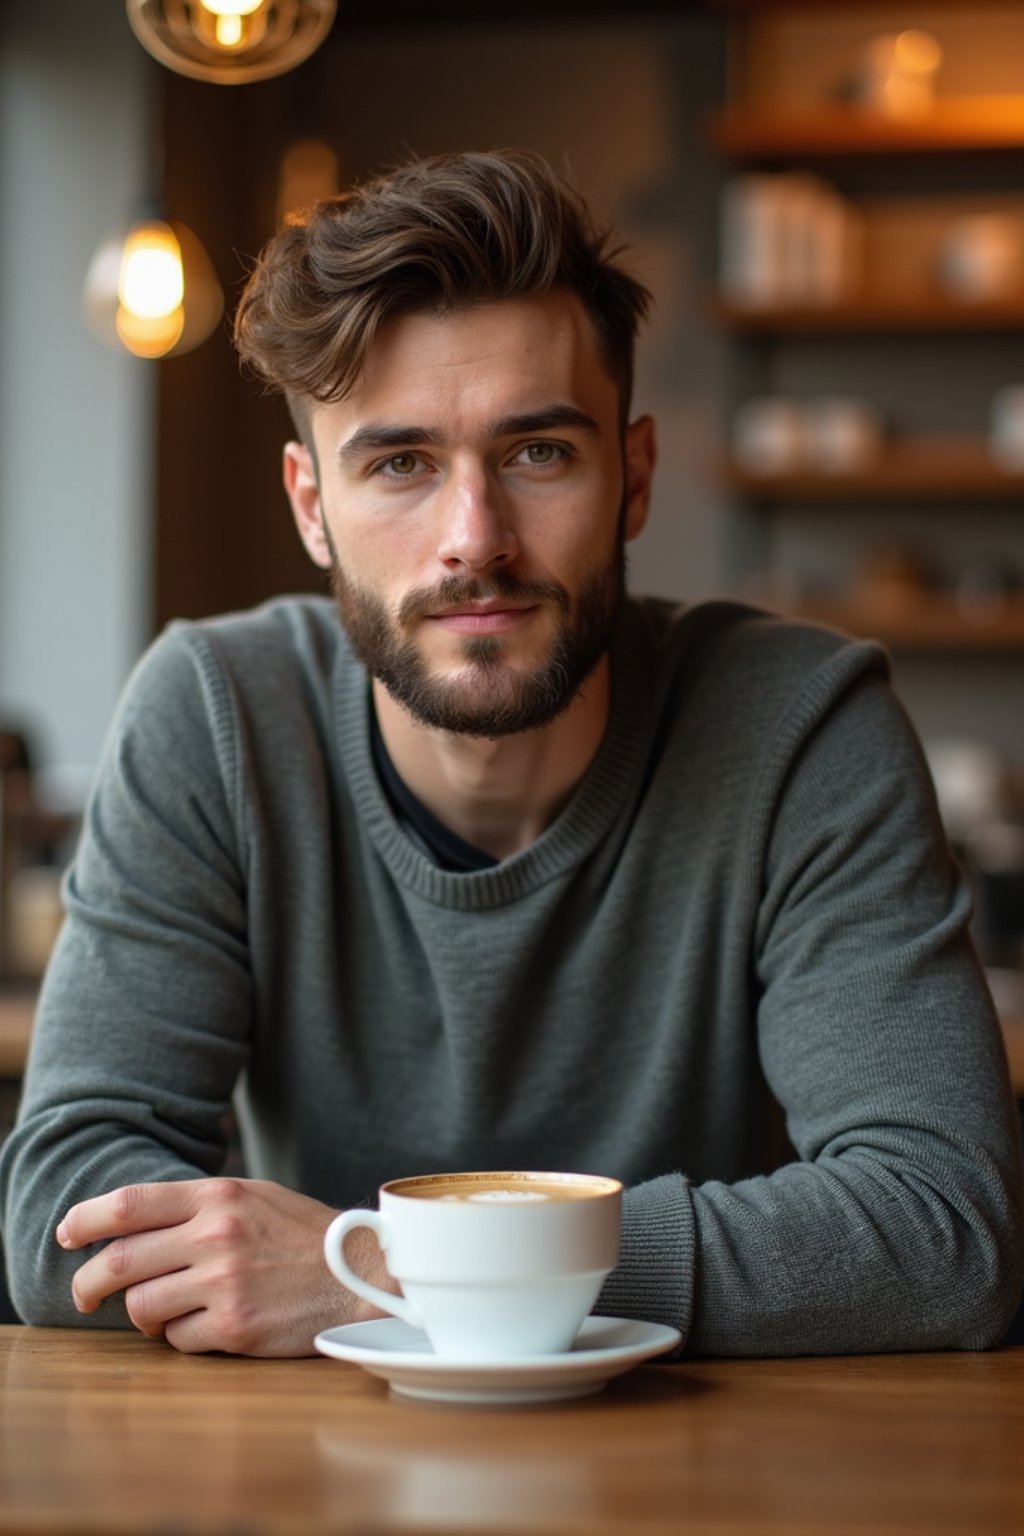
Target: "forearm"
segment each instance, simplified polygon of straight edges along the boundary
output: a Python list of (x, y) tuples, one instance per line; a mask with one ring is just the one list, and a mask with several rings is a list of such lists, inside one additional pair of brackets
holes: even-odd
[(623, 1203), (623, 1220), (619, 1262), (603, 1287), (595, 1310), (603, 1315), (660, 1322), (679, 1329), (685, 1342), (691, 1328), (695, 1285), (696, 1233), (691, 1187), (683, 1176), (668, 1175), (626, 1190)]
[(1001, 1171), (982, 1148), (946, 1142), (929, 1130), (891, 1127), (861, 1128), (847, 1147), (838, 1142), (813, 1162), (796, 1163), (735, 1185), (711, 1183), (695, 1188), (679, 1175), (658, 1179), (627, 1192), (620, 1263), (603, 1290), (597, 1309), (606, 1315), (644, 1318), (681, 1328), (686, 1353), (723, 1356), (766, 1356), (986, 1347), (998, 1342), (1013, 1314), (1021, 1288), (1019, 1184), (1011, 1168)]
[(1020, 1252), (1013, 1238), (1020, 1220), (1013, 1187), (999, 1178), (981, 1154), (975, 1163), (969, 1154), (939, 1175), (923, 1134), (921, 1157), (908, 1149), (905, 1131), (889, 1126), (860, 1132), (857, 1144), (734, 1186), (708, 1185), (694, 1191), (699, 1256), (690, 1351), (710, 1355), (775, 1355), (988, 1347), (999, 1341), (1013, 1314), (1021, 1290)]
[[(132, 953), (99, 958), (85, 924), (73, 920), (64, 931), (43, 988), (16, 1126), (0, 1152), (0, 1202), (12, 1300), (25, 1320), (56, 1325), (79, 1321), (70, 1300), (70, 1279), (76, 1265), (54, 1242), (54, 1229), (70, 1205), (127, 1184), (187, 1180), (221, 1171), (229, 1137), (224, 1113), (244, 1052), (214, 1039), (210, 1053), (200, 1050), (197, 1027), (180, 1021), (199, 1017), (188, 991), (168, 966), (151, 990), (162, 1010), (142, 1002), (143, 989), (132, 981)], [(124, 1325), (123, 1310), (117, 1302), (92, 1321), (103, 1327)], [(185, 1060), (189, 1067), (176, 1082), (176, 1064)]]
[[(768, 1086), (785, 1113), (795, 1161), (766, 1176), (689, 1188), (683, 1178), (644, 1185), (629, 1213), (622, 1267), (602, 1297), (602, 1309), (669, 1322), (684, 1330), (691, 1351), (716, 1354), (765, 1354), (987, 1346), (1000, 1338), (1019, 1300), (1024, 1242), (1024, 1193), (1015, 1115), (996, 1021), (968, 938), (968, 895), (944, 852), (942, 833), (916, 744), (891, 696), (875, 685), (858, 689), (809, 733), (796, 762), (784, 754), (750, 820), (751, 859), (764, 871), (758, 926), (749, 944), (758, 993), (750, 1027)], [(679, 1240), (690, 1206), (693, 1239)]]
[[(252, 1008), (241, 863), (235, 818), (222, 785), (231, 772), (212, 742), (199, 705), (192, 659), (179, 643), (162, 643), (142, 666), (106, 747), (73, 869), (66, 884), (67, 917), (44, 982), (17, 1125), (0, 1157), (0, 1202), (13, 1298), (21, 1313), (37, 1321), (70, 1322), (69, 1279), (75, 1265), (52, 1240), (55, 1226), (71, 1204), (130, 1183), (179, 1181), (220, 1171), (226, 1150), (224, 1115), (247, 1054)], [(102, 1324), (119, 1321), (104, 1307)]]
[(195, 1178), (205, 1171), (182, 1160), (153, 1140), (134, 1133), (117, 1132), (102, 1119), (73, 1133), (59, 1130), (59, 1115), (42, 1113), (22, 1122), (0, 1152), (0, 1188), (3, 1194), (3, 1228), (9, 1288), (13, 1305), (23, 1321), (42, 1326), (129, 1327), (122, 1296), (113, 1297), (86, 1319), (77, 1312), (72, 1297), (72, 1281), (83, 1255), (63, 1252), (53, 1234), (71, 1204), (134, 1182), (168, 1182)]

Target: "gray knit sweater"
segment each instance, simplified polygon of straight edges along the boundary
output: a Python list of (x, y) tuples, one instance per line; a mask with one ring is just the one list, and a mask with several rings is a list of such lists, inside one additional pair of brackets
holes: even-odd
[[(57, 1248), (51, 1233), (70, 1203), (128, 1182), (196, 1177), (222, 1167), (224, 1112), (234, 1092), (249, 1170), (341, 1207), (370, 1199), (382, 1180), (422, 1171), (513, 1166), (593, 1170), (627, 1182), (622, 1258), (601, 1299), (601, 1311), (674, 1323), (695, 1352), (757, 1354), (987, 1346), (1005, 1329), (1021, 1287), (1022, 1209), (1019, 1150), (999, 1033), (965, 932), (969, 903), (946, 853), (920, 750), (888, 685), (879, 650), (725, 603), (684, 610), (651, 601), (630, 603), (612, 650), (612, 717), (602, 746), (568, 806), (532, 847), (486, 871), (449, 874), (430, 862), (397, 823), (371, 764), (368, 685), (326, 600), (281, 600), (248, 615), (173, 627), (138, 666), (114, 723), (67, 893), (69, 916), (46, 980), (19, 1122), (0, 1160), (5, 1234), (15, 1306), (33, 1323), (125, 1325), (120, 1297), (82, 1320), (68, 1296), (77, 1257)], [(771, 1157), (773, 1108), (789, 1144)]]

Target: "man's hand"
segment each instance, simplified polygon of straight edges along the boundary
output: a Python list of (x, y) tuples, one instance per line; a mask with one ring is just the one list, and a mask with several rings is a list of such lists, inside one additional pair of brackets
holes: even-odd
[[(256, 1356), (292, 1356), (314, 1354), (312, 1339), (323, 1328), (382, 1315), (341, 1287), (330, 1273), (323, 1256), (323, 1235), (336, 1212), (319, 1202), (271, 1182), (230, 1178), (128, 1186), (72, 1206), (56, 1231), (57, 1241), (69, 1252), (101, 1241), (108, 1245), (84, 1263), (73, 1280), (73, 1298), (78, 1311), (90, 1314), (108, 1297), (123, 1290), (129, 1319), (146, 1336), (163, 1337), (183, 1353), (216, 1350)], [(388, 1290), (396, 1290), (371, 1234), (358, 1232), (351, 1237), (350, 1262), (366, 1278)]]

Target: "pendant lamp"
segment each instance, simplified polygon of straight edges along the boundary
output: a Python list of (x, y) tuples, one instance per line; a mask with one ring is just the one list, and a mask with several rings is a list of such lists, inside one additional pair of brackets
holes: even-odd
[(143, 211), (123, 229), (104, 240), (94, 253), (86, 275), (82, 298), (82, 313), (92, 332), (114, 349), (125, 348), (138, 357), (150, 359), (179, 355), (194, 349), (212, 333), (223, 313), (223, 293), (204, 246), (186, 225), (167, 221), (156, 209)]
[(195, 79), (222, 84), (245, 84), (285, 73), (308, 58), (326, 37), (336, 12), (336, 0), (126, 0), (129, 23), (143, 46), (162, 64), (176, 72)]

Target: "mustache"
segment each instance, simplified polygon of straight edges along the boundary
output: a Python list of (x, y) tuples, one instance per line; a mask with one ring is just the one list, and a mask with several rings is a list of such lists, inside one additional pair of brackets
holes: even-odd
[(561, 584), (553, 581), (531, 581), (499, 568), (484, 582), (468, 576), (449, 576), (430, 588), (416, 589), (404, 596), (398, 610), (398, 620), (404, 627), (438, 612), (476, 602), (505, 600), (522, 603), (552, 603), (564, 614), (568, 614), (570, 607), (569, 594)]

